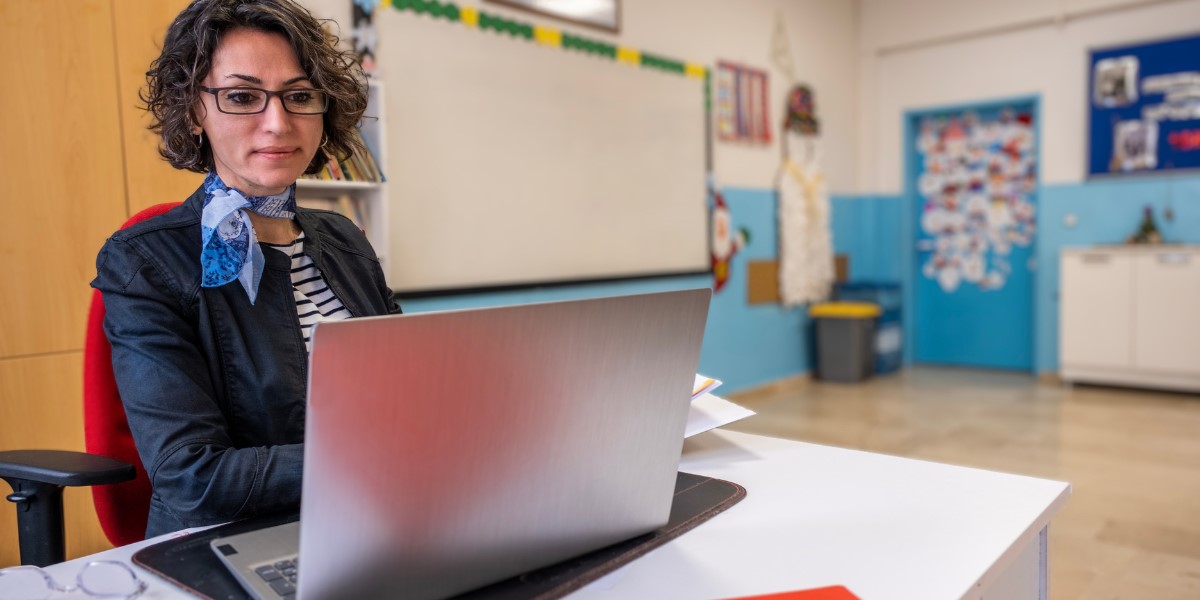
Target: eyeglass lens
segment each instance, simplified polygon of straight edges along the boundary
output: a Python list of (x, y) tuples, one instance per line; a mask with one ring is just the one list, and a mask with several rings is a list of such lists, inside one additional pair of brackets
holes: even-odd
[(88, 564), (80, 574), (77, 580), (80, 589), (92, 596), (99, 598), (117, 598), (126, 599), (134, 597), (144, 590), (145, 584), (139, 580), (133, 572), (124, 564), (115, 562), (94, 562)]
[(222, 111), (230, 113), (255, 113), (263, 111), (271, 95), (280, 95), (286, 111), (298, 114), (319, 114), (325, 111), (327, 98), (325, 92), (304, 89), (283, 91), (273, 94), (261, 89), (249, 88), (230, 88), (217, 90), (216, 95), (219, 107)]
[(7, 600), (45, 600), (57, 589), (40, 568), (32, 567), (15, 567), (0, 570), (0, 598)]

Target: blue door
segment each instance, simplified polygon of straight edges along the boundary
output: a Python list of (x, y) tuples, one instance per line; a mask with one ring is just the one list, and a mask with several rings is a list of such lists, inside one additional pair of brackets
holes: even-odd
[(1028, 99), (909, 113), (906, 141), (908, 164), (907, 196), (913, 201), (915, 249), (912, 322), (913, 356), (916, 363), (953, 365), (1033, 371), (1033, 267), (1038, 176), (1037, 101)]

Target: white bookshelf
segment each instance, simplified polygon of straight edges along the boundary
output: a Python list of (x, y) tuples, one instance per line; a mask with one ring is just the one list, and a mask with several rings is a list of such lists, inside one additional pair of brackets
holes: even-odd
[(353, 181), (340, 181), (301, 179), (297, 180), (297, 201), (302, 206), (316, 206), (311, 200), (336, 200), (342, 195), (348, 196), (357, 206), (362, 218), (360, 224), (383, 264), (385, 272), (387, 268), (387, 252), (389, 248), (386, 182), (386, 123), (383, 87), (380, 82), (372, 80), (369, 84), (368, 105), (361, 124), (360, 132), (385, 180), (381, 183)]

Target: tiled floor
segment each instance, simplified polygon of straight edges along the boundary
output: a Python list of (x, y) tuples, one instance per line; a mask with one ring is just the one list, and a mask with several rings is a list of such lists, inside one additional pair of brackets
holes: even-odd
[(1050, 544), (1050, 597), (1057, 600), (1094, 599), (1200, 599), (1200, 395), (1038, 383), (1030, 375), (976, 370), (915, 368), (857, 385), (797, 382), (729, 396), (760, 414), (728, 427), (741, 431), (1068, 481), (1074, 486), (1071, 500), (1052, 522)]

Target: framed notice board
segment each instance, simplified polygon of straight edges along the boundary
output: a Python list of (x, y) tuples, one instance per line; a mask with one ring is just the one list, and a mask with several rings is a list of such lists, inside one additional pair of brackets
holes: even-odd
[(1089, 62), (1089, 129), (1088, 176), (1113, 175), (1200, 169), (1200, 34), (1190, 36), (1091, 51)]

